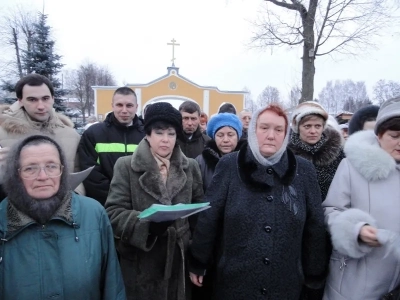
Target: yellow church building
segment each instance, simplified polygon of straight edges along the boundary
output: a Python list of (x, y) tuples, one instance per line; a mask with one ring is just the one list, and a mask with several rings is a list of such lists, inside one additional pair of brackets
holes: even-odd
[[(126, 86), (134, 90), (137, 96), (138, 106), (138, 115), (140, 115), (143, 108), (148, 104), (160, 101), (165, 101), (169, 102), (177, 108), (184, 101), (189, 100), (194, 101), (199, 104), (201, 110), (209, 116), (215, 114), (222, 103), (227, 102), (231, 103), (235, 106), (238, 113), (245, 107), (245, 98), (246, 92), (242, 91), (222, 91), (214, 86), (202, 86), (179, 74), (179, 68), (173, 65), (167, 68), (167, 74), (148, 83), (142, 84), (127, 84)], [(106, 114), (111, 111), (111, 104), (113, 93), (119, 87), (113, 86), (93, 86), (95, 96), (94, 107), (95, 115), (99, 120), (103, 120)]]

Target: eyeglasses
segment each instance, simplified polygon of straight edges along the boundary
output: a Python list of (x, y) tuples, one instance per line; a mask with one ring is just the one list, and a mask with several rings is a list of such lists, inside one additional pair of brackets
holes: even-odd
[(36, 179), (39, 175), (42, 169), (43, 169), (46, 174), (49, 178), (59, 177), (62, 174), (64, 166), (60, 164), (52, 163), (48, 163), (50, 164), (47, 164), (43, 167), (37, 164), (27, 165), (29, 166), (23, 166), (17, 170), (20, 172), (20, 176), (24, 179)]

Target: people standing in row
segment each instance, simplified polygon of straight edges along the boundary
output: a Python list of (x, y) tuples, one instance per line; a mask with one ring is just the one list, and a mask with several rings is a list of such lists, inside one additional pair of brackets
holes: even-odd
[(146, 111), (145, 120), (145, 139), (141, 141), (132, 156), (123, 157), (117, 160), (108, 198), (105, 206), (111, 221), (114, 230), (114, 234), (118, 241), (117, 246), (128, 299), (142, 300), (185, 300), (190, 293), (190, 286), (188, 282), (188, 273), (185, 266), (186, 251), (189, 244), (191, 233), (188, 218), (158, 223), (137, 218), (139, 214), (153, 204), (173, 205), (179, 203), (194, 203), (203, 201), (203, 192), (202, 181), (199, 167), (196, 161), (185, 156), (180, 149), (177, 143), (177, 133), (182, 131), (182, 115), (168, 103), (153, 103)]
[(127, 87), (120, 87), (114, 93), (111, 104), (112, 108), (112, 112), (107, 115), (104, 122), (92, 125), (83, 133), (80, 141), (79, 148), (80, 165), (83, 170), (94, 165), (95, 167), (84, 182), (87, 196), (95, 199), (104, 205), (107, 198), (111, 181), (113, 177), (113, 171), (116, 160), (123, 156), (131, 155), (145, 135), (143, 127), (136, 113), (138, 105), (136, 95), (134, 91)]
[(212, 262), (215, 247), (223, 247), (216, 251), (222, 254), (217, 263), (216, 280), (214, 299), (248, 299), (266, 297), (270, 299), (300, 299), (304, 282), (310, 290), (323, 286), (326, 270), (325, 233), (319, 188), (316, 173), (312, 164), (303, 158), (297, 157), (286, 147), (289, 137), (289, 121), (282, 108), (274, 104), (255, 111), (249, 127), (248, 136), (248, 146), (222, 157), (216, 168), (213, 179), (208, 189), (204, 200), (211, 203), (211, 208), (200, 214), (191, 244), (189, 265), (191, 280), (196, 285), (201, 286), (206, 272)]
[[(54, 88), (48, 78), (38, 74), (29, 74), (18, 81), (15, 87), (17, 101), (10, 106), (3, 106), (1, 110), (0, 119), (0, 164), (3, 165), (8, 159), (8, 154), (9, 148), (29, 135), (38, 134), (47, 135), (56, 141), (62, 148), (65, 152), (68, 168), (72, 172), (79, 170), (79, 164), (76, 155), (80, 138), (79, 134), (75, 131), (73, 122), (66, 116), (55, 112), (53, 107), (54, 101)], [(76, 191), (81, 194), (85, 194), (82, 184)], [(4, 175), (4, 171), (0, 170), (0, 177)], [(0, 201), (7, 195), (3, 194)]]
[(400, 97), (386, 101), (381, 107), (377, 117), (374, 131), (370, 130), (354, 133), (348, 139), (345, 146), (346, 157), (340, 164), (323, 205), (325, 212), (325, 222), (332, 236), (332, 241), (334, 249), (330, 262), (329, 274), (326, 285), (324, 299), (334, 300), (345, 299), (356, 299), (371, 300), (382, 299), (383, 295), (396, 288), (400, 283), (398, 245), (392, 245), (393, 240), (392, 235), (398, 236), (400, 231), (399, 217), (400, 218)]
[(7, 161), (4, 183), (8, 196), (0, 205), (0, 299), (101, 299), (126, 300), (125, 292), (120, 268), (115, 249), (112, 229), (105, 209), (95, 200), (73, 193), (70, 188), (68, 172), (68, 162), (60, 146), (51, 138), (40, 135), (33, 135), (14, 145)]
[(206, 144), (210, 139), (209, 137), (202, 133), (200, 125), (200, 116), (201, 112), (198, 104), (189, 100), (182, 103), (179, 107), (179, 111), (182, 115), (183, 134), (178, 133), (177, 142), (185, 156), (189, 158), (195, 158), (202, 153)]
[(317, 172), (318, 181), (321, 191), (322, 201), (325, 200), (330, 185), (337, 169), (344, 156), (342, 145), (342, 138), (339, 131), (327, 125), (328, 114), (319, 103), (312, 101), (300, 103), (293, 112), (292, 117), (292, 133), (290, 137), (289, 148), (296, 154), (312, 162)]

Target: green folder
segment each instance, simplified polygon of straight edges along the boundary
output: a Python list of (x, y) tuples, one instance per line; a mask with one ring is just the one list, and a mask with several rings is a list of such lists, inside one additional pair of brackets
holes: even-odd
[(173, 221), (181, 218), (185, 218), (191, 215), (198, 213), (207, 209), (211, 207), (209, 202), (204, 203), (200, 203), (184, 204), (181, 203), (173, 205), (154, 204), (140, 213), (138, 217), (139, 219), (143, 219), (155, 222)]

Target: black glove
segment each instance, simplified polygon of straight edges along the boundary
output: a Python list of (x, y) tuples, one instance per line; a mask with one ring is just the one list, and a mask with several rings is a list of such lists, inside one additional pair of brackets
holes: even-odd
[(157, 222), (159, 223), (154, 222), (150, 222), (149, 227), (149, 233), (153, 235), (159, 236), (163, 235), (168, 228), (170, 226), (175, 222), (173, 221), (167, 221), (163, 222)]

